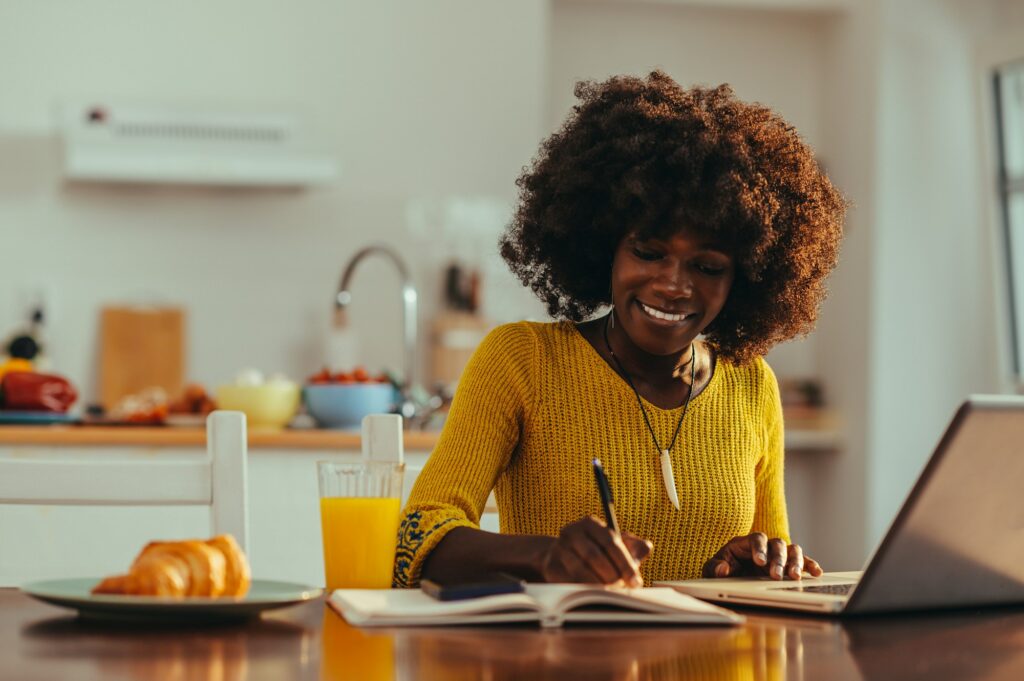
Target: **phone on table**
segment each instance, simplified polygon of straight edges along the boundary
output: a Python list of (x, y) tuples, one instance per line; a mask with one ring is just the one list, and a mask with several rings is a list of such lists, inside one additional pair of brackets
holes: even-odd
[(428, 579), (421, 580), (421, 588), (423, 592), (437, 600), (444, 601), (460, 600), (500, 594), (519, 593), (525, 591), (525, 581), (508, 573), (494, 573), (470, 581), (452, 582), (441, 582)]

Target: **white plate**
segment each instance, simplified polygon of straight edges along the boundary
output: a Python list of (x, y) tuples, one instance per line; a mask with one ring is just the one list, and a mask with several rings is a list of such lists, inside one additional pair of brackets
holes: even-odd
[(59, 606), (78, 610), (81, 616), (108, 618), (162, 621), (243, 619), (257, 616), (263, 611), (301, 603), (317, 598), (322, 594), (322, 589), (296, 583), (267, 580), (253, 580), (248, 594), (241, 598), (205, 598), (193, 597), (179, 600), (146, 596), (94, 595), (89, 592), (102, 578), (77, 578), (40, 581), (22, 586), (22, 591), (40, 600)]

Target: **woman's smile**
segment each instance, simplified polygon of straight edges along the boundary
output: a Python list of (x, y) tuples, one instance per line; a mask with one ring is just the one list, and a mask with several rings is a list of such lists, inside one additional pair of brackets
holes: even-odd
[(671, 311), (651, 305), (639, 300), (635, 300), (637, 306), (650, 321), (661, 326), (676, 327), (682, 326), (695, 320), (698, 316), (696, 312), (675, 311)]

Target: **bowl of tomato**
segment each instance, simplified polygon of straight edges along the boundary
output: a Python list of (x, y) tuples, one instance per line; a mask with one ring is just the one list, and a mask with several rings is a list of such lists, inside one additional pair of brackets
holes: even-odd
[(321, 428), (344, 429), (359, 427), (363, 418), (371, 414), (394, 412), (399, 402), (399, 393), (386, 375), (370, 375), (364, 368), (358, 367), (350, 372), (331, 372), (325, 369), (309, 377), (303, 389), (303, 398), (307, 411)]

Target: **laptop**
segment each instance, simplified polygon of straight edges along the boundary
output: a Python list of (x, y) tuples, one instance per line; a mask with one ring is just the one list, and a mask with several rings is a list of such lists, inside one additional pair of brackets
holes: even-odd
[(889, 529), (863, 571), (827, 573), (818, 578), (779, 582), (768, 578), (728, 578), (661, 582), (657, 583), (709, 601), (832, 614), (856, 614), (954, 608), (1024, 603), (1024, 396), (971, 396), (961, 405)]

